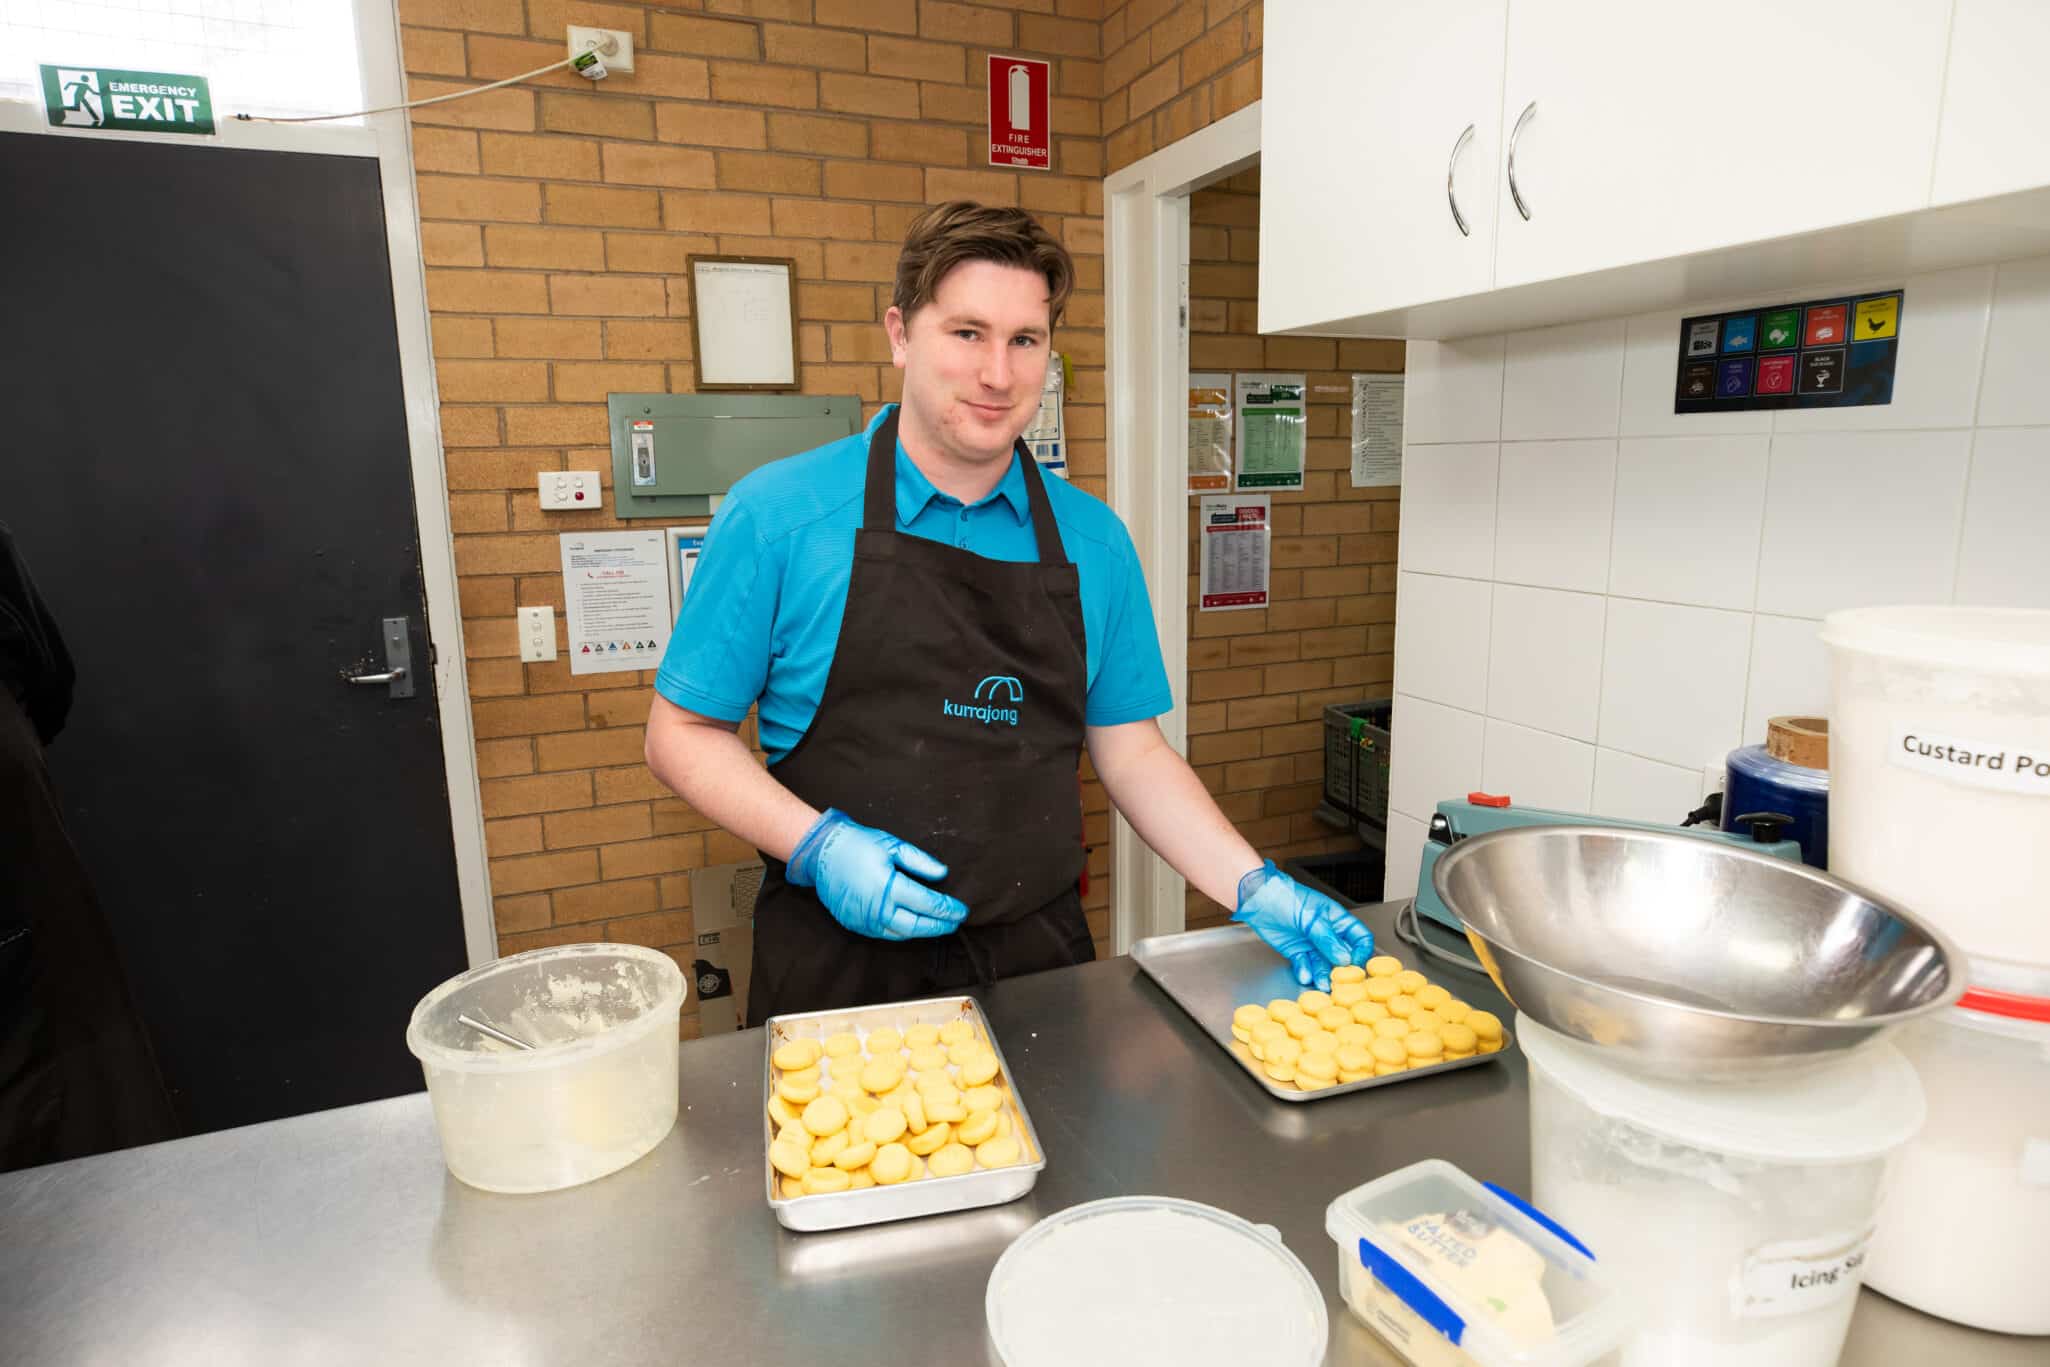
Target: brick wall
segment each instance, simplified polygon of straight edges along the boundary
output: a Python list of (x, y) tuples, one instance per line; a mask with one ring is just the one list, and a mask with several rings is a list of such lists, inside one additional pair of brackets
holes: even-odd
[[(753, 855), (655, 782), (640, 760), (652, 673), (571, 677), (566, 661), (525, 665), (517, 658), (515, 606), (561, 602), (557, 532), (619, 526), (609, 513), (539, 512), (536, 474), (566, 468), (608, 469), (607, 392), (686, 391), (693, 386), (685, 259), (692, 251), (789, 256), (797, 261), (802, 391), (859, 394), (869, 409), (898, 395), (881, 322), (903, 227), (925, 204), (962, 196), (1031, 208), (1074, 252), (1081, 280), (1055, 344), (1075, 365), (1068, 418), (1075, 483), (1104, 492), (1100, 0), (667, 0), (659, 7), (557, 0), (399, 0), (411, 95), (434, 95), (534, 68), (560, 57), (567, 22), (623, 29), (634, 35), (638, 70), (594, 85), (570, 73), (414, 112), (414, 145), (462, 607), (500, 950), (598, 938), (638, 942), (690, 957), (689, 870)], [(1054, 173), (993, 171), (983, 163), (985, 54), (993, 50), (1053, 59)], [(1085, 800), (1092, 845), (1092, 923), (1108, 934), (1107, 802), (1092, 782)]]
[[(1387, 695), (1392, 687), (1398, 487), (1353, 489), (1350, 483), (1350, 375), (1359, 371), (1402, 371), (1405, 347), (1399, 342), (1260, 336), (1256, 324), (1259, 201), (1258, 172), (1253, 169), (1193, 195), (1191, 207), (1191, 367), (1203, 371), (1303, 371), (1310, 384), (1305, 488), (1273, 494), (1272, 606), (1260, 611), (1198, 612), (1194, 575), (1189, 586), (1189, 759), (1222, 808), (1260, 853), (1273, 859), (1358, 847), (1354, 837), (1321, 824), (1312, 813), (1322, 794), (1322, 709), (1329, 704)], [(1224, 922), (1228, 911), (1191, 891), (1186, 908), (1191, 929)], [(1192, 498), (1189, 527), (1191, 571), (1198, 566), (1197, 500)]]
[(1106, 172), (1120, 169), (1260, 99), (1263, 4), (1256, 0), (1105, 0), (1102, 28), (1103, 94), (1101, 118)]

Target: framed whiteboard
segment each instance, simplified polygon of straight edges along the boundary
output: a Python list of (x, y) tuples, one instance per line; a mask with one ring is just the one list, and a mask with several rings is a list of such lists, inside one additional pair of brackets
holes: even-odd
[(699, 391), (791, 389), (798, 388), (797, 333), (794, 294), (795, 264), (791, 258), (691, 254), (688, 259), (696, 386)]

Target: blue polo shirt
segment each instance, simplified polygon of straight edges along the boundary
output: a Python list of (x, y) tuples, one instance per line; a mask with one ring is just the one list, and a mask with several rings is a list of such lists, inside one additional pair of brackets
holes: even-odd
[[(767, 465), (739, 480), (715, 517), (656, 680), (657, 692), (681, 708), (736, 723), (757, 703), (761, 743), (773, 765), (792, 749), (811, 724), (838, 643), (863, 507), (868, 445), (882, 413), (862, 433)], [(1153, 717), (1171, 710), (1172, 700), (1138, 557), (1125, 526), (1104, 503), (1056, 476), (1043, 479), (1066, 554), (1077, 565), (1086, 638), (1087, 724), (1105, 727)], [(969, 506), (935, 489), (898, 443), (896, 462), (896, 530), (1008, 562), (1038, 561), (1024, 472), (1018, 458), (991, 494)]]

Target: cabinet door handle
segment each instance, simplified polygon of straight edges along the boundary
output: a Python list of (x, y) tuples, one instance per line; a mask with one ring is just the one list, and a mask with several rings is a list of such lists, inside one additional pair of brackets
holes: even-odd
[(1448, 161), (1446, 188), (1449, 208), (1454, 221), (1463, 236), (1470, 236), (1470, 228), (1457, 203), (1454, 185), (1454, 176), (1460, 155), (1474, 135), (1475, 125), (1469, 124), (1457, 140)]
[(1516, 122), (1509, 142), (1506, 161), (1508, 182), (1515, 206), (1524, 220), (1530, 220), (1531, 214), (1520, 192), (1517, 181), (1515, 160), (1518, 141), (1526, 125), (1536, 112), (1537, 102), (1533, 100), (1522, 112)]

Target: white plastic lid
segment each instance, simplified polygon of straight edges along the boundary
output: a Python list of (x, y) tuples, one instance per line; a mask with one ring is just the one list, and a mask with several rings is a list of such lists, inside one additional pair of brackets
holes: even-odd
[(1927, 1112), (1922, 1087), (1912, 1065), (1892, 1045), (1881, 1042), (1861, 1048), (1841, 1060), (1790, 1073), (1769, 1072), (1754, 1080), (1683, 1082), (1631, 1073), (1607, 1061), (1600, 1047), (1573, 1040), (1519, 1014), (1519, 1038), (1530, 1065), (1597, 1113), (1626, 1121), (1643, 1130), (1701, 1150), (1768, 1161), (1809, 1164), (1853, 1162), (1889, 1153), (1920, 1131)]
[[(1504, 1188), (1482, 1185), (1453, 1164), (1432, 1158), (1400, 1169), (1341, 1195), (1327, 1207), (1326, 1229), (1341, 1254), (1401, 1300), (1413, 1315), (1484, 1367), (1576, 1367), (1604, 1356), (1636, 1328), (1635, 1312), (1591, 1253), (1566, 1230)], [(1530, 1290), (1542, 1293), (1552, 1326), (1550, 1337), (1534, 1343), (1501, 1320), (1500, 1285), (1482, 1287), (1479, 1295), (1445, 1272), (1446, 1260), (1478, 1264), (1498, 1234), (1510, 1236), (1536, 1254), (1540, 1275)], [(1447, 1259), (1439, 1262), (1417, 1255), (1412, 1239), (1446, 1250)]]
[(2050, 611), (2034, 609), (1924, 605), (1859, 608), (1830, 613), (1824, 620), (1820, 639), (1833, 647), (1895, 658), (1958, 671), (2026, 675), (2050, 675)]
[(1174, 1198), (1136, 1195), (1089, 1202), (1048, 1216), (1021, 1235), (996, 1262), (984, 1303), (991, 1343), (1005, 1367), (1241, 1367), (1250, 1362), (1286, 1367), (1319, 1367), (1327, 1349), (1329, 1322), (1322, 1294), (1308, 1270), (1273, 1231), (1211, 1206)]

